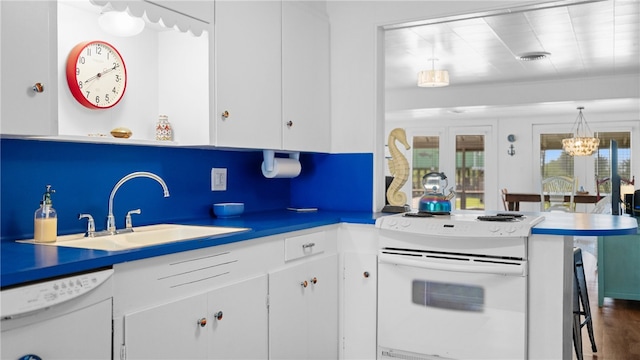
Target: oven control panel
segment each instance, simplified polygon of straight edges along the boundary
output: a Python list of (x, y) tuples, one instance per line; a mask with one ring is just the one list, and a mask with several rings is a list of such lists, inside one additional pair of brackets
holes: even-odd
[(35, 311), (48, 308), (55, 305), (66, 302), (83, 295), (91, 291), (103, 283), (113, 275), (113, 268), (104, 270), (71, 276), (8, 289), (1, 292), (2, 302), (0, 309), (0, 319), (10, 319), (14, 317)]
[(529, 237), (531, 228), (543, 220), (542, 216), (516, 218), (509, 221), (483, 221), (478, 219), (482, 215), (472, 214), (455, 214), (457, 215), (437, 216), (420, 218), (394, 215), (380, 218), (376, 221), (376, 227), (387, 230), (426, 235), (438, 235), (462, 237)]

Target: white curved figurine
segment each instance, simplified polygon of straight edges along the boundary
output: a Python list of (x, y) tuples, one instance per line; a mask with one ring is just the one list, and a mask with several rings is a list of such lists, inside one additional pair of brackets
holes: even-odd
[(389, 204), (393, 206), (403, 206), (406, 204), (407, 198), (406, 194), (400, 190), (407, 181), (409, 177), (409, 166), (408, 162), (396, 145), (396, 140), (400, 142), (408, 150), (411, 148), (407, 141), (405, 129), (397, 128), (390, 132), (388, 139), (388, 147), (392, 158), (388, 160), (388, 165), (391, 175), (394, 177), (386, 193)]

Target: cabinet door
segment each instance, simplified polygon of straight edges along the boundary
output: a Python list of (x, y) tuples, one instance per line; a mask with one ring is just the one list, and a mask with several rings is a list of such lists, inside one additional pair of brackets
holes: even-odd
[(208, 298), (209, 318), (211, 322), (207, 339), (210, 359), (268, 359), (268, 317), (266, 300), (268, 289), (268, 275), (263, 275), (247, 280), (210, 292)]
[(343, 321), (343, 359), (376, 359), (376, 315), (377, 260), (377, 256), (372, 254), (344, 253), (344, 277), (343, 302), (344, 306)]
[[(207, 344), (204, 338), (210, 325), (211, 319), (207, 317), (207, 294), (201, 294), (151, 308), (124, 316), (124, 350), (127, 360), (138, 359), (207, 359)], [(201, 326), (200, 320), (205, 318), (206, 324)]]
[(309, 334), (307, 339), (308, 343), (308, 359), (338, 359), (338, 353), (338, 265), (337, 254), (329, 257), (316, 260), (309, 263), (307, 273), (310, 274), (311, 279), (317, 279), (317, 283), (311, 285), (307, 295), (308, 301), (308, 307), (307, 309)]
[[(213, 115), (216, 126), (216, 145), (223, 146), (264, 149), (280, 149), (282, 140), (281, 111), (281, 3), (276, 1), (221, 1), (215, 3), (216, 110)], [(225, 111), (228, 115), (222, 116)]]
[(270, 359), (336, 359), (338, 355), (338, 340), (337, 309), (338, 305), (337, 284), (337, 254), (326, 257), (307, 261), (298, 265), (274, 272), (269, 275), (269, 327)]
[[(0, 99), (0, 133), (16, 135), (57, 135), (57, 62), (56, 21), (57, 5), (55, 1), (0, 1), (0, 76), (1, 80)], [(43, 85), (42, 92), (36, 92), (32, 89), (37, 82)]]
[(269, 274), (269, 359), (307, 359), (307, 330), (308, 326), (307, 315), (307, 305), (305, 296), (309, 287), (309, 276), (306, 272), (306, 263), (276, 271)]
[(282, 65), (283, 141), (283, 149), (290, 150), (328, 152), (330, 148), (330, 82), (329, 23), (327, 17), (304, 3), (291, 1), (283, 1), (282, 34)]

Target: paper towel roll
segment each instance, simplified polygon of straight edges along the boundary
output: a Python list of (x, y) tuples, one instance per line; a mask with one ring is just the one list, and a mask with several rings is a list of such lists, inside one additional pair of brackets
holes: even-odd
[(287, 158), (275, 158), (273, 167), (272, 171), (268, 171), (267, 172), (264, 161), (261, 166), (263, 175), (267, 178), (293, 178), (299, 175), (301, 171), (301, 165), (299, 161), (295, 159)]

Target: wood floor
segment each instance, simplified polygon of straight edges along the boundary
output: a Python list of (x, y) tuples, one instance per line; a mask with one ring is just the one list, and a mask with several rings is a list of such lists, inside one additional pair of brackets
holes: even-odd
[[(640, 360), (640, 301), (605, 299), (602, 307), (598, 308), (598, 295), (596, 257), (591, 253), (583, 249), (582, 253), (589, 296), (590, 307), (592, 314), (597, 352), (592, 352), (586, 325), (582, 330), (583, 356), (584, 360)], [(576, 359), (575, 350), (572, 359)]]

